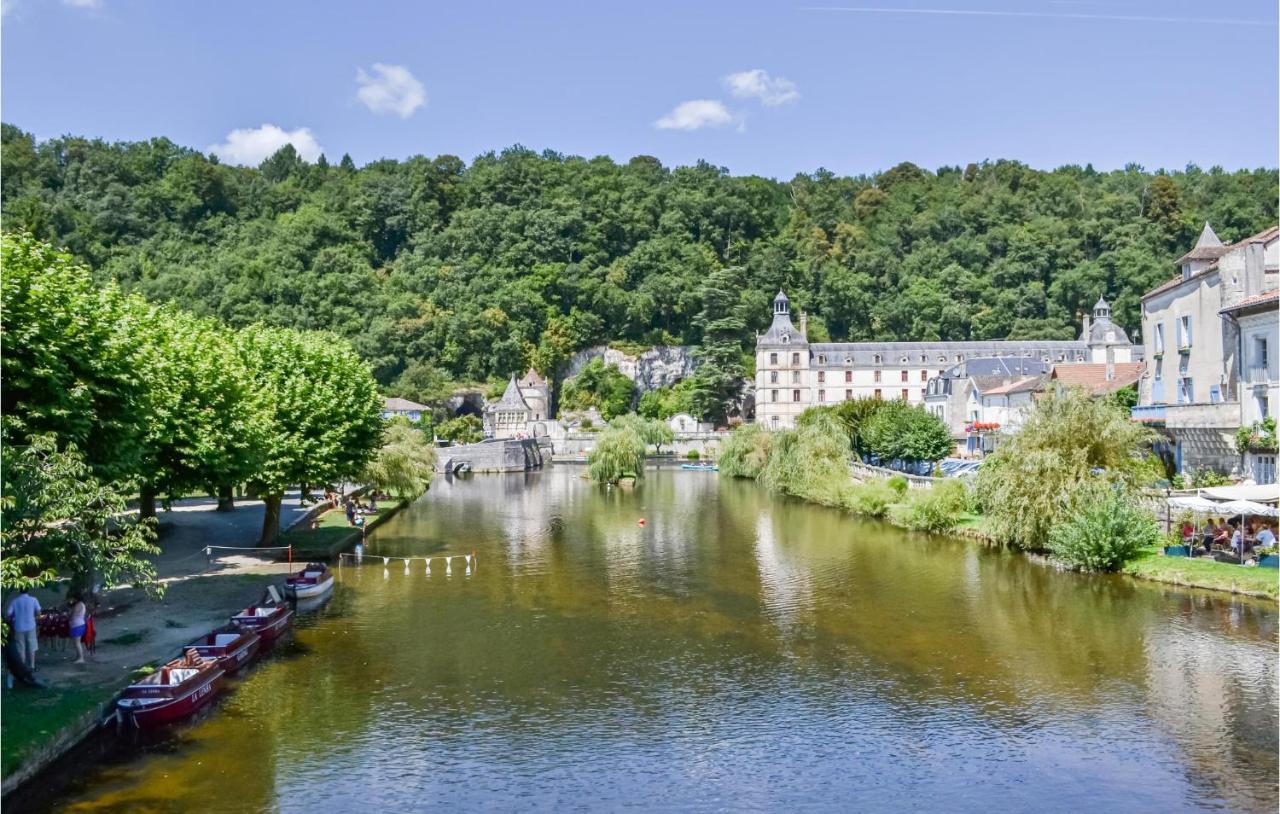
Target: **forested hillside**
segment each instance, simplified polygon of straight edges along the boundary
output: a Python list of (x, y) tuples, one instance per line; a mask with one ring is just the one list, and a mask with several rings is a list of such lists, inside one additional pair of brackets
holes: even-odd
[(733, 175), (710, 164), (670, 169), (643, 155), (622, 163), (513, 148), (466, 163), (453, 156), (379, 161), (357, 169), (351, 161), (306, 163), (288, 146), (257, 168), (230, 167), (163, 139), (124, 144), (69, 137), (38, 143), (14, 126), (3, 125), (3, 228), (26, 231), (63, 246), (124, 288), (241, 326), (256, 322), (332, 330), (349, 337), (385, 385), (401, 381), (409, 393), (451, 380), (488, 380), (534, 365), (547, 372), (576, 349), (603, 342), (713, 343), (738, 335), (745, 350), (769, 317), (769, 300), (780, 286), (809, 314), (812, 339), (1073, 338), (1079, 313), (1106, 292), (1122, 325), (1136, 330), (1140, 294), (1173, 274), (1172, 261), (1189, 247), (1206, 219), (1224, 240), (1237, 240), (1276, 222), (1276, 170), (1147, 172), (1137, 167), (1105, 173), (1070, 165), (1047, 173), (1005, 160), (930, 171), (905, 163), (875, 176), (840, 177), (821, 171), (785, 182)]

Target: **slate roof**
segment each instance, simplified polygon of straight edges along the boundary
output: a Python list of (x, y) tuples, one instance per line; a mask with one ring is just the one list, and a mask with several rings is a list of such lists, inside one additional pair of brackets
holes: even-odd
[(425, 411), (429, 409), (426, 405), (419, 404), (399, 397), (394, 397), (390, 398), (384, 398), (384, 410), (390, 412), (400, 412)]
[[(1091, 323), (1089, 334), (1086, 338), (1082, 333), (1081, 339), (1091, 347), (1096, 346), (1128, 346), (1132, 344), (1126, 332), (1112, 321), (1110, 317), (1111, 310), (1108, 302), (1101, 296), (1094, 307), (1094, 317)], [(1114, 332), (1113, 339), (1108, 342), (1106, 337), (1109, 332)]]
[(989, 389), (979, 389), (983, 395), (1010, 395), (1022, 392), (1033, 392), (1042, 388), (1045, 376), (1033, 376), (1021, 377), (1011, 380), (1007, 380)]
[[(1184, 282), (1195, 279), (1217, 270), (1218, 266), (1217, 259), (1231, 251), (1256, 242), (1268, 242), (1280, 235), (1280, 226), (1273, 226), (1261, 232), (1244, 239), (1223, 247), (1214, 257), (1213, 262), (1203, 269), (1184, 279), (1181, 274), (1165, 282), (1143, 295), (1143, 300), (1171, 289)], [(1176, 262), (1179, 266), (1187, 259), (1201, 259), (1191, 257), (1194, 249)], [(1205, 238), (1203, 232), (1201, 238)]]
[(513, 374), (510, 379), (502, 397), (498, 402), (486, 406), (485, 412), (531, 411), (521, 392), (518, 384)]
[(1084, 387), (1093, 395), (1103, 395), (1137, 383), (1145, 367), (1144, 362), (1116, 362), (1114, 366), (1114, 378), (1107, 380), (1106, 375), (1107, 367), (1106, 363), (1061, 364), (1053, 367), (1051, 378), (1066, 386)]
[(1219, 313), (1227, 313), (1247, 309), (1258, 306), (1272, 304), (1280, 302), (1280, 289), (1274, 289), (1272, 290), (1248, 297), (1230, 306), (1220, 309)]
[(1175, 264), (1180, 265), (1189, 260), (1212, 260), (1226, 253), (1230, 248), (1222, 243), (1207, 221), (1196, 243), (1192, 249), (1177, 260)]
[[(1017, 369), (1016, 360), (1053, 362), (1070, 360), (1077, 355), (1084, 357), (1088, 350), (1084, 342), (1055, 340), (997, 341), (985, 341), (813, 343), (809, 346), (813, 355), (812, 365), (814, 369), (842, 368), (847, 366), (899, 368), (905, 366), (946, 368), (957, 364), (956, 355), (964, 355), (963, 364), (971, 359), (1000, 357), (1008, 360), (1007, 364)], [(978, 375), (970, 372), (965, 375)]]

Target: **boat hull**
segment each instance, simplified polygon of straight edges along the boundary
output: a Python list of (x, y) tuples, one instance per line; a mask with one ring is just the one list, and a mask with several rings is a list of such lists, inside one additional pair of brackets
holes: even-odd
[(257, 631), (249, 628), (241, 628), (242, 634), (238, 640), (230, 645), (223, 646), (193, 643), (187, 647), (193, 649), (202, 657), (217, 660), (220, 667), (228, 674), (236, 672), (252, 661), (262, 646), (262, 637)]
[(232, 617), (232, 621), (240, 627), (253, 630), (258, 634), (264, 646), (273, 642), (290, 626), (293, 609), (280, 604), (278, 612), (268, 616), (259, 616), (244, 614), (238, 614)]
[(152, 691), (151, 688), (138, 689), (136, 685), (126, 689), (122, 698), (117, 701), (117, 710), (122, 721), (138, 728), (149, 728), (178, 721), (191, 715), (210, 702), (215, 696), (225, 672), (219, 665), (207, 670), (198, 680), (193, 680), (189, 686), (181, 686), (169, 697), (150, 697), (142, 692)]
[(334, 584), (333, 574), (326, 574), (324, 579), (311, 583), (286, 583), (285, 589), (287, 594), (299, 599), (319, 596), (330, 590)]

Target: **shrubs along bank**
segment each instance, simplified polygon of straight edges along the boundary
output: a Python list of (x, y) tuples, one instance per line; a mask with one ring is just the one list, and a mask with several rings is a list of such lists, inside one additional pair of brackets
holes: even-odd
[[(233, 330), (214, 320), (198, 318), (170, 306), (157, 306), (94, 280), (89, 269), (47, 245), (24, 235), (6, 234), (0, 239), (4, 272), (0, 282), (4, 444), (3, 588), (9, 589), (64, 573), (82, 579), (92, 572), (146, 584), (153, 576), (147, 564), (156, 501), (196, 493), (218, 494), (229, 508), (233, 485), (246, 483), (264, 498), (267, 508), (261, 539), (268, 542), (277, 534), (280, 501), (286, 487), (356, 479), (382, 443), (381, 397), (367, 364), (337, 335), (258, 325)], [(110, 531), (125, 495), (139, 494), (142, 522), (118, 538), (131, 541), (127, 547), (117, 545), (118, 529)], [(64, 544), (42, 529), (56, 526), (79, 536)], [(101, 506), (113, 508), (112, 518), (103, 517)]]
[[(930, 488), (909, 490), (903, 477), (852, 483), (847, 467), (851, 452), (883, 450), (888, 443), (898, 444), (898, 451), (933, 452), (927, 423), (908, 414), (923, 412), (903, 405), (878, 412), (873, 405), (848, 402), (843, 406), (805, 411), (794, 430), (771, 434), (756, 426), (737, 428), (721, 449), (720, 471), (729, 476), (754, 478), (772, 491), (890, 521), (904, 527), (935, 532), (952, 531), (971, 514), (979, 514), (985, 536), (1016, 549), (1048, 553), (1068, 567), (1114, 572), (1158, 542), (1158, 524), (1137, 501), (1137, 487), (1153, 473), (1149, 431), (1133, 423), (1118, 406), (1075, 390), (1047, 394), (1030, 409), (1022, 427), (986, 459), (975, 480), (941, 480)], [(900, 428), (892, 442), (876, 427), (882, 423)]]

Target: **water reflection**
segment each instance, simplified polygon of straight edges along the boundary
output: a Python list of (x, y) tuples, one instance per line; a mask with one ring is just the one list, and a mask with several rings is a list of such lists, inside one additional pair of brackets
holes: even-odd
[(84, 792), (58, 804), (85, 811), (251, 810), (619, 808), (743, 809), (1112, 811), (1276, 808), (1276, 613), (1265, 605), (1059, 572), (961, 541), (916, 535), (761, 493), (754, 485), (691, 472), (654, 472), (634, 489), (600, 490), (564, 467), (536, 474), (438, 482), (427, 497), (370, 537), (370, 557), (479, 553), (474, 575), (421, 567), (343, 566), (334, 601), (297, 633), (297, 654), (253, 672), (213, 717), (183, 732), (175, 748), (94, 772)]

